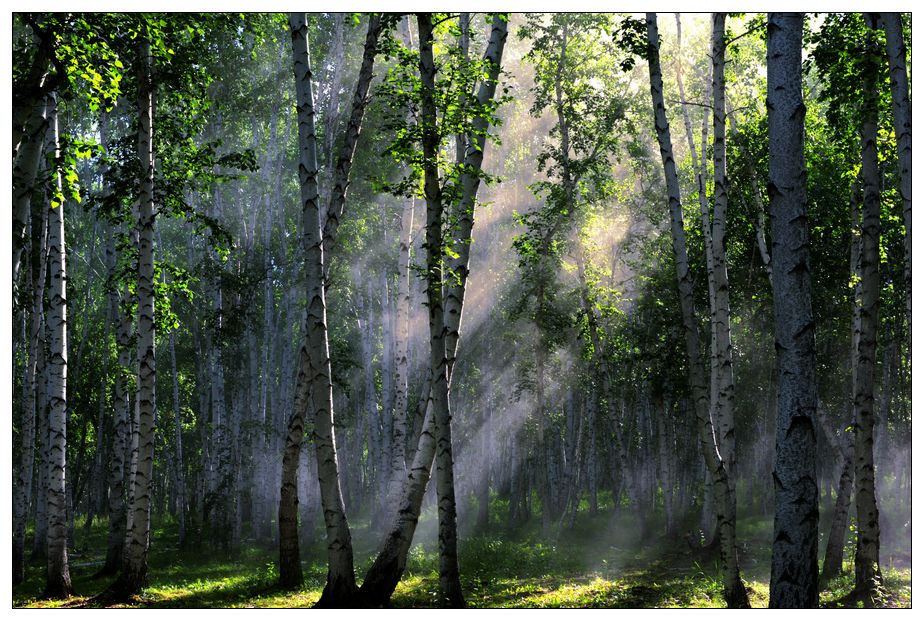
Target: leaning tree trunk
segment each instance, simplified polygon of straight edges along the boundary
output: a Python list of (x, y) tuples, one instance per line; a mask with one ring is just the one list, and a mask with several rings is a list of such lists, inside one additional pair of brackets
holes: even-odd
[(855, 427), (856, 470), (857, 544), (855, 559), (855, 595), (869, 603), (881, 579), (879, 560), (880, 536), (879, 515), (875, 493), (875, 477), (873, 441), (876, 416), (875, 380), (876, 376), (878, 319), (880, 300), (880, 191), (877, 146), (878, 112), (878, 81), (880, 52), (875, 32), (876, 20), (872, 14), (866, 14), (869, 27), (863, 68), (864, 83), (863, 123), (861, 133), (862, 155), (863, 201), (861, 239), (861, 302), (856, 377), (853, 400)]
[[(407, 556), (417, 524), (436, 449), (432, 408), (429, 399), (425, 402), (425, 408), (416, 450), (410, 467), (397, 514), (374, 562), (364, 578), (360, 592), (363, 603), (372, 606), (381, 606), (387, 604), (402, 575), (407, 563)], [(470, 132), (461, 182), (462, 194), (457, 211), (459, 218), (458, 239), (465, 240), (454, 248), (458, 257), (450, 261), (449, 268), (453, 275), (443, 303), (446, 329), (446, 355), (449, 360), (448, 381), (451, 381), (452, 365), (458, 346), (468, 268), (471, 235), (474, 222), (474, 206), (480, 179), (488, 122), (485, 117), (477, 117)], [(480, 83), (477, 100), (482, 107), (490, 104), (494, 99), (503, 51), (507, 35), (507, 17), (498, 15), (493, 19), (491, 34), (484, 58), (488, 65), (487, 77)], [(427, 381), (425, 388), (429, 396), (431, 382)]]
[(886, 48), (888, 56), (895, 132), (899, 165), (899, 192), (902, 200), (905, 231), (904, 245), (905, 255), (905, 268), (904, 272), (906, 304), (906, 317), (908, 324), (908, 343), (912, 342), (911, 336), (912, 302), (912, 247), (911, 243), (912, 219), (912, 120), (906, 59), (907, 53), (902, 30), (902, 19), (900, 13), (880, 13), (880, 19), (886, 33)]
[(659, 55), (659, 42), (656, 13), (647, 13), (646, 17), (647, 25), (649, 70), (656, 131), (659, 143), (668, 191), (668, 202), (671, 215), (672, 240), (688, 363), (689, 381), (694, 400), (694, 406), (700, 430), (700, 437), (704, 458), (713, 480), (720, 537), (723, 572), (724, 596), (729, 607), (749, 607), (748, 597), (740, 577), (737, 555), (735, 510), (729, 485), (729, 474), (722, 457), (709, 414), (709, 401), (700, 351), (693, 299), (693, 286), (687, 254), (679, 187), (665, 107)]
[(461, 608), (465, 604), (461, 586), (457, 553), (457, 523), (449, 398), (449, 379), (442, 292), (443, 282), (443, 198), (440, 185), (437, 156), (440, 142), (437, 127), (437, 114), (435, 100), (435, 80), (436, 70), (433, 57), (433, 31), (432, 18), (429, 13), (419, 13), (417, 17), (420, 45), (421, 115), (424, 180), (424, 193), (427, 207), (426, 228), (427, 301), (430, 331), (431, 397), (436, 436), (436, 480), (438, 500), (440, 597), (442, 605)]
[[(48, 367), (49, 371), (48, 454), (49, 458), (48, 469), (47, 514), (48, 525), (46, 597), (62, 598), (72, 593), (67, 552), (67, 514), (65, 480), (66, 458), (67, 386), (67, 346), (66, 259), (64, 213), (64, 203), (61, 196), (62, 182), (60, 172), (55, 171), (57, 197), (51, 198), (48, 216), (48, 267), (50, 276), (49, 303), (47, 322), (50, 340)], [(51, 125), (54, 136), (55, 156), (59, 155), (59, 126), (57, 102), (53, 102)]]
[(137, 398), (137, 462), (131, 481), (131, 502), (128, 508), (129, 516), (121, 574), (112, 589), (117, 596), (124, 597), (138, 592), (147, 582), (147, 559), (150, 540), (150, 515), (154, 451), (155, 407), (154, 268), (154, 167), (153, 122), (154, 92), (151, 74), (152, 59), (149, 41), (142, 39), (138, 46), (139, 111), (140, 120), (137, 145), (141, 176), (138, 212), (138, 278), (137, 283), (138, 317), (137, 351), (138, 363)]
[[(318, 195), (316, 138), (314, 126), (314, 108), (308, 47), (306, 15), (290, 14), (297, 101), (299, 149), (299, 176), (302, 206), (302, 245), (305, 256), (305, 268), (307, 308), (305, 335), (300, 354), (300, 363), (297, 382), (295, 413), (309, 411), (313, 414), (315, 443), (322, 503), (328, 542), (328, 568), (327, 581), (317, 606), (344, 606), (353, 602), (356, 592), (351, 535), (344, 508), (339, 478), (334, 424), (324, 280), (325, 262), (322, 238), (320, 205)], [(297, 495), (297, 452), (293, 456), (296, 463), (292, 494)], [(292, 448), (287, 441), (286, 454)]]
[[(322, 236), (319, 213), (317, 217), (317, 249), (311, 240), (315, 234), (314, 228), (304, 228), (303, 244), (310, 253), (306, 259), (306, 271), (321, 268), (317, 282), (308, 279), (309, 315), (304, 344), (300, 351), (293, 412), (289, 419), (285, 440), (279, 501), (280, 526), (280, 582), (287, 587), (299, 583), (300, 566), (296, 570), (293, 559), (298, 558), (297, 499), (297, 471), (304, 426), (304, 417), (309, 405), (309, 393), (319, 400), (314, 404), (316, 457), (321, 488), (321, 499), (328, 537), (329, 574), (327, 584), (318, 606), (346, 605), (356, 589), (352, 563), (352, 545), (340, 487), (334, 438), (329, 358), (327, 354), (326, 304), (324, 293), (328, 262), (325, 258), (332, 248), (344, 206), (354, 151), (360, 134), (371, 81), (377, 43), (382, 27), (380, 14), (373, 14), (370, 18), (359, 76), (353, 98), (351, 111), (335, 168), (330, 199)], [(308, 53), (306, 18), (304, 14), (291, 14), (290, 18), (298, 108), (299, 141), (302, 156), (313, 165), (309, 169), (300, 161), (299, 168), (303, 205), (303, 225), (307, 226), (320, 210), (317, 183), (317, 152), (314, 128), (314, 105), (310, 82), (312, 76)], [(310, 371), (319, 366), (327, 369), (326, 390), (323, 377)], [(307, 382), (317, 382), (322, 392), (315, 392)], [(288, 567), (283, 576), (283, 556)], [(322, 287), (320, 298), (314, 285)], [(323, 351), (314, 346), (323, 342)], [(309, 359), (309, 350), (318, 360)]]
[(771, 13), (768, 18), (767, 77), (768, 81), (769, 165), (769, 186), (773, 268), (772, 274), (778, 378), (776, 453), (774, 468), (775, 512), (770, 585), (770, 606), (774, 608), (814, 608), (818, 606), (818, 493), (815, 458), (817, 390), (815, 378), (815, 343), (811, 293), (811, 274), (809, 262), (810, 232), (807, 216), (806, 182), (807, 176), (804, 153), (804, 128), (805, 108), (802, 95), (801, 62), (803, 13)]

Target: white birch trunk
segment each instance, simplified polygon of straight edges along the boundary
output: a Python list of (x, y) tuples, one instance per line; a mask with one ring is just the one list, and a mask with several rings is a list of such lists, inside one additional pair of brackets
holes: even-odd
[[(305, 14), (290, 14), (297, 100), (299, 143), (299, 175), (302, 209), (302, 244), (305, 256), (306, 295), (308, 310), (299, 366), (294, 417), (310, 411), (314, 420), (314, 435), (318, 472), (328, 545), (328, 569), (327, 582), (317, 606), (335, 606), (348, 604), (356, 593), (351, 536), (344, 508), (339, 478), (334, 426), (324, 280), (326, 272), (317, 181), (317, 157), (314, 124), (314, 109)], [(344, 181), (343, 194), (346, 190), (347, 177)]]
[[(47, 569), (45, 596), (59, 598), (69, 595), (72, 591), (67, 552), (67, 513), (65, 484), (66, 476), (67, 366), (68, 349), (67, 340), (67, 282), (64, 213), (64, 203), (56, 204), (52, 200), (48, 214), (48, 266), (50, 277), (48, 318), (47, 322), (50, 341), (49, 357), (48, 467), (47, 518), (48, 522)], [(51, 125), (54, 136), (55, 156), (59, 156), (59, 123), (57, 102), (54, 102), (51, 114)], [(60, 172), (55, 172), (57, 192), (61, 193), (62, 183)]]
[(649, 68), (655, 123), (667, 185), (673, 248), (687, 352), (689, 381), (694, 400), (694, 408), (699, 422), (700, 436), (704, 457), (714, 483), (721, 542), (724, 590), (725, 599), (729, 607), (749, 607), (748, 598), (740, 577), (737, 555), (735, 507), (730, 493), (728, 471), (721, 455), (708, 410), (709, 401), (699, 349), (699, 337), (696, 324), (692, 283), (687, 255), (679, 188), (664, 101), (658, 48), (659, 44), (656, 14), (648, 13), (646, 18), (648, 35)]
[(138, 327), (137, 346), (138, 366), (137, 423), (137, 463), (132, 480), (132, 490), (122, 572), (115, 586), (122, 595), (136, 593), (145, 585), (147, 578), (147, 556), (150, 540), (151, 487), (154, 455), (155, 405), (154, 274), (154, 171), (153, 126), (154, 89), (151, 79), (152, 58), (149, 42), (142, 39), (138, 46), (139, 109), (140, 121), (137, 146), (141, 173), (138, 215), (138, 239), (139, 265), (137, 289), (138, 303)]
[[(433, 412), (428, 398), (413, 462), (409, 470), (398, 512), (373, 564), (365, 576), (360, 593), (363, 602), (369, 605), (383, 605), (388, 602), (406, 566), (408, 552), (413, 538), (436, 449)], [(450, 262), (449, 268), (454, 275), (444, 303), (446, 333), (445, 344), (446, 356), (449, 362), (447, 382), (451, 379), (452, 363), (456, 354), (462, 317), (462, 308), (468, 274), (468, 262), (475, 201), (480, 180), (478, 175), (483, 159), (487, 120), (479, 117), (474, 123), (466, 155), (466, 169), (474, 172), (462, 174), (463, 193), (457, 212), (460, 224), (459, 239), (464, 240), (455, 250), (459, 257)], [(480, 84), (477, 98), (480, 104), (486, 105), (494, 99), (502, 55), (507, 35), (507, 20), (498, 15), (493, 19), (491, 34), (485, 56), (490, 63), (487, 78)], [(427, 395), (433, 394), (427, 387)]]
[(30, 270), (32, 299), (27, 360), (25, 373), (19, 469), (14, 494), (13, 581), (14, 585), (21, 583), (25, 576), (25, 532), (29, 506), (32, 501), (32, 489), (34, 465), (39, 382), (42, 372), (39, 362), (39, 349), (43, 347), (44, 290), (47, 266), (47, 210), (42, 209), (37, 230), (33, 235), (34, 253), (38, 261)]

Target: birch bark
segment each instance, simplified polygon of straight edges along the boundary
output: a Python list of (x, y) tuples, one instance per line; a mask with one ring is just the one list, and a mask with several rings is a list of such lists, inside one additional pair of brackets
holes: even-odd
[(814, 608), (818, 606), (818, 493), (815, 459), (817, 390), (815, 376), (815, 342), (813, 313), (811, 304), (810, 235), (807, 214), (807, 175), (804, 152), (805, 137), (801, 69), (803, 13), (770, 13), (768, 17), (767, 72), (768, 86), (769, 186), (773, 262), (772, 279), (778, 376), (778, 390), (774, 473), (775, 512), (771, 567), (770, 604), (771, 608)]
[(729, 474), (721, 453), (709, 414), (709, 400), (702, 363), (693, 300), (693, 286), (687, 254), (679, 187), (665, 108), (659, 54), (659, 41), (656, 14), (650, 12), (646, 15), (648, 44), (648, 59), (655, 124), (666, 180), (671, 221), (672, 240), (688, 363), (689, 384), (694, 398), (694, 408), (698, 421), (703, 454), (714, 485), (721, 544), (725, 601), (729, 607), (749, 607), (747, 594), (741, 581), (737, 557), (735, 509), (729, 487)]
[[(67, 551), (67, 510), (65, 494), (67, 395), (67, 282), (64, 216), (64, 201), (56, 205), (51, 201), (48, 213), (48, 267), (50, 280), (47, 322), (50, 340), (48, 367), (49, 371), (48, 452), (47, 518), (48, 522), (46, 597), (62, 598), (72, 593)], [(54, 150), (57, 158), (60, 149), (59, 142), (60, 132), (57, 102), (53, 100), (50, 123), (54, 138)], [(60, 172), (54, 172), (58, 195), (63, 187)]]

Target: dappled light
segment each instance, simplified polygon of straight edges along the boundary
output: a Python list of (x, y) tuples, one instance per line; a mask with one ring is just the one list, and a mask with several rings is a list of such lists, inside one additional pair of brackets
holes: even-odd
[(13, 269), (11, 287), (12, 605), (19, 608), (911, 608), (912, 409), (910, 13), (33, 13), (11, 15)]

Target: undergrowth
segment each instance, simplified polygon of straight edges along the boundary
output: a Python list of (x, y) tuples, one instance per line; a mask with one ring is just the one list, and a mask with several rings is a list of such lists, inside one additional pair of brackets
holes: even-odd
[[(461, 539), (459, 557), (463, 587), (469, 607), (514, 608), (619, 608), (724, 607), (720, 567), (716, 553), (692, 548), (689, 537), (652, 537), (646, 542), (639, 541), (638, 526), (629, 516), (614, 520), (610, 511), (579, 516), (575, 528), (546, 532), (537, 524), (512, 532), (503, 529)], [(305, 582), (295, 592), (277, 588), (276, 549), (248, 544), (233, 555), (203, 547), (193, 550), (177, 549), (175, 530), (169, 524), (153, 533), (149, 566), (149, 586), (133, 601), (119, 606), (154, 608), (310, 607), (319, 599), (326, 575), (324, 542), (303, 545)], [(102, 564), (106, 538), (105, 524), (99, 523), (77, 534), (77, 547), (71, 555), (71, 576), (77, 595), (65, 600), (43, 600), (44, 564), (34, 560), (27, 568), (27, 580), (13, 590), (13, 607), (97, 607), (92, 597), (104, 591), (114, 577), (93, 577)], [(770, 520), (741, 520), (739, 528), (742, 573), (753, 607), (768, 606)], [(438, 603), (438, 559), (434, 541), (413, 546), (404, 576), (391, 601), (393, 608), (435, 607)], [(887, 568), (876, 604), (883, 607), (911, 607), (911, 567)], [(852, 587), (852, 568), (845, 565), (845, 573), (822, 587), (821, 606), (828, 607), (855, 605), (846, 600)], [(355, 533), (358, 581), (373, 561), (377, 537), (359, 527)]]

